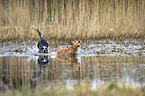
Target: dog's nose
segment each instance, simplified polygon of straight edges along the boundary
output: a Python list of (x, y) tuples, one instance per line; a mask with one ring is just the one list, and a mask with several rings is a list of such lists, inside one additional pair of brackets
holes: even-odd
[(44, 50), (43, 53), (46, 53), (46, 50)]
[(49, 50), (45, 49), (44, 48), (43, 53), (47, 53), (48, 51)]

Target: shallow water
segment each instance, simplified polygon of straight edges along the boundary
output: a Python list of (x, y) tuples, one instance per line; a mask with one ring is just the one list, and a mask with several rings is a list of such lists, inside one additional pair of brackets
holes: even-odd
[(46, 84), (53, 86), (58, 85), (56, 84), (61, 84), (70, 90), (74, 85), (78, 86), (82, 83), (90, 84), (92, 86), (89, 88), (94, 89), (98, 87), (96, 86), (100, 86), (112, 83), (127, 84), (133, 87), (138, 87), (142, 88), (145, 84), (145, 66), (144, 43), (135, 40), (131, 41), (126, 41), (120, 42), (108, 40), (106, 41), (90, 41), (82, 42), (80, 52), (77, 56), (57, 56), (54, 52), (58, 49), (67, 47), (69, 43), (61, 42), (50, 42), (50, 50), (49, 54), (38, 54), (38, 50), (36, 46), (37, 42), (33, 42), (13, 43), (1, 43), (0, 52), (0, 91), (17, 88), (27, 86), (34, 88)]
[[(111, 55), (115, 56), (122, 55), (120, 56), (133, 55), (145, 55), (145, 43), (144, 45), (145, 40), (140, 41), (138, 40), (127, 40), (121, 41), (103, 40), (97, 40), (95, 41), (89, 40), (87, 41), (82, 41), (80, 52), (81, 55), (86, 56), (107, 55), (111, 56)], [(27, 41), (29, 42), (15, 43), (7, 42), (9, 43), (0, 43), (0, 57), (7, 56), (30, 56), (38, 53), (37, 42), (31, 41)], [(57, 42), (51, 41), (49, 44), (50, 48), (49, 49), (49, 55), (53, 55), (56, 50), (68, 47), (69, 45), (69, 43), (65, 42), (61, 41), (63, 42), (55, 41)]]

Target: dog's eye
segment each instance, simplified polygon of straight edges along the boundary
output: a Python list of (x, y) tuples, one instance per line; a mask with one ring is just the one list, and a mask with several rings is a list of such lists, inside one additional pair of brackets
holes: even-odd
[(41, 50), (45, 49), (43, 48), (42, 46)]

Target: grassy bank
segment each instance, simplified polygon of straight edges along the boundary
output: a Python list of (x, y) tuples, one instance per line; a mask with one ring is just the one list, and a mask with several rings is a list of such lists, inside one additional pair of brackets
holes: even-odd
[(69, 90), (62, 87), (63, 86), (58, 86), (53, 88), (47, 87), (47, 86), (35, 89), (25, 88), (20, 89), (9, 92), (6, 93), (5, 96), (144, 96), (145, 94), (145, 88), (142, 89), (129, 87), (130, 86), (121, 85), (121, 86), (113, 84), (109, 84), (111, 85), (107, 85), (103, 87), (98, 88), (94, 90), (92, 90), (91, 91), (90, 86), (86, 85), (81, 85), (81, 86), (76, 88), (70, 89)]
[(31, 26), (34, 25), (39, 29), (47, 40), (55, 39), (56, 40), (79, 39), (83, 40), (88, 39), (93, 39), (110, 38), (114, 39), (137, 38), (144, 38), (145, 36), (145, 1), (143, 0), (12, 0), (14, 1), (8, 0), (1, 0), (0, 3), (1, 7), (0, 8), (0, 37), (0, 41), (18, 41), (34, 40), (38, 40), (39, 38), (37, 31), (33, 29), (31, 29)]

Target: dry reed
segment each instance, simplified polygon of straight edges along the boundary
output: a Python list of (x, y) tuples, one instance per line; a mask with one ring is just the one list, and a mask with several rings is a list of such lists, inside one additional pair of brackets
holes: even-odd
[(48, 40), (53, 40), (51, 39), (60, 40), (64, 40), (71, 39), (69, 40), (79, 39), (83, 40), (88, 39), (100, 39), (104, 38), (107, 39), (109, 38), (114, 39), (137, 38), (144, 38), (145, 36), (145, 1), (143, 0), (12, 0), (14, 1), (8, 0), (1, 0), (0, 3), (1, 7), (0, 8), (0, 37), (0, 41), (18, 41), (34, 40), (38, 40), (39, 38), (37, 31), (29, 29), (33, 25), (37, 26), (40, 30), (45, 38)]

